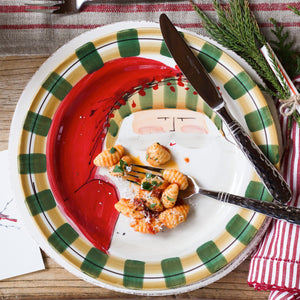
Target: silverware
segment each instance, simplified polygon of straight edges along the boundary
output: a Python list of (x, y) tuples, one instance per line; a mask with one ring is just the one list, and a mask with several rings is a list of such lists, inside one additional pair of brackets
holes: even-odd
[(32, 12), (49, 13), (75, 13), (79, 12), (83, 5), (88, 2), (92, 2), (94, 1), (82, 0), (53, 0), (43, 1), (37, 0), (39, 1), (34, 1), (24, 4), (27, 6), (26, 11)]
[[(204, 195), (225, 203), (230, 203), (265, 215), (270, 217), (287, 221), (294, 224), (300, 225), (300, 209), (282, 204), (258, 200), (235, 195), (228, 193), (209, 190), (200, 187), (196, 182), (194, 178), (190, 176), (185, 174), (188, 180), (188, 189), (179, 191), (179, 198), (183, 200), (189, 199), (198, 194)], [(125, 179), (136, 184), (140, 184), (141, 178), (141, 174), (145, 176), (147, 173), (140, 170), (152, 171), (150, 174), (157, 175), (163, 177), (163, 173), (165, 169), (155, 167), (133, 164), (125, 167), (125, 171), (126, 169)]]
[(214, 83), (202, 64), (187, 44), (184, 39), (164, 13), (160, 17), (160, 27), (166, 44), (170, 52), (178, 66), (194, 88), (204, 100), (222, 119), (226, 124), (237, 143), (240, 148), (252, 164), (258, 175), (274, 199), (282, 203), (287, 203), (291, 198), (291, 193), (290, 189), (278, 171), (266, 157), (238, 122), (234, 119), (226, 108), (224, 100), (216, 87)]

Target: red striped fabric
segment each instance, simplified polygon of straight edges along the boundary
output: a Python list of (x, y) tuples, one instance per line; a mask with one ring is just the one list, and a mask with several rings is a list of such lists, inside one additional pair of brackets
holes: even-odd
[[(264, 239), (259, 246), (256, 252), (251, 259), (248, 280), (249, 285), (258, 290), (271, 290), (269, 300), (290, 299), (300, 299), (300, 226), (295, 225), (279, 220), (273, 220), (266, 234)], [(290, 130), (286, 117), (281, 119), (281, 125), (286, 144), (289, 148), (284, 156), (282, 167), (282, 173), (287, 182), (290, 186), (293, 194), (292, 201), (288, 204), (300, 208), (300, 129), (295, 123)]]
[[(110, 3), (107, 0), (105, 4), (95, 4), (84, 6), (80, 14), (70, 15), (60, 15), (56, 14), (48, 15), (41, 13), (26, 12), (26, 8), (31, 8), (26, 3), (32, 0), (2, 0), (0, 3), (0, 55), (31, 54), (50, 54), (71, 39), (88, 30), (108, 24), (121, 21), (147, 21), (158, 22), (159, 16), (161, 12), (167, 13), (172, 20), (177, 26), (193, 31), (198, 34), (207, 35), (201, 23), (200, 18), (191, 5), (187, 0), (166, 1), (156, 0), (149, 2), (145, 0), (119, 0), (119, 2)], [(274, 18), (288, 29), (292, 39), (297, 36), (300, 25), (300, 18), (295, 15), (287, 6), (290, 5), (300, 9), (300, 2), (290, 0), (250, 0), (250, 7), (256, 17), (261, 28), (268, 38), (272, 37), (273, 24), (270, 22), (270, 18)], [(210, 16), (215, 16), (212, 0), (194, 0), (200, 9)], [(49, 35), (52, 39), (50, 44), (48, 41)], [(300, 46), (300, 41), (296, 44)]]
[[(82, 12), (115, 12), (117, 11), (121, 13), (141, 12), (148, 11), (161, 11), (165, 9), (169, 10), (178, 11), (193, 11), (192, 6), (188, 3), (152, 3), (151, 5), (147, 4), (122, 4), (120, 1), (120, 4), (97, 4), (86, 6), (82, 9)], [(250, 0), (250, 7), (253, 12), (260, 11), (289, 11), (288, 5), (296, 7), (298, 9), (300, 9), (300, 2), (292, 2), (286, 1), (286, 3), (257, 3), (251, 4)], [(17, 12), (26, 12), (24, 8), (31, 6), (27, 5), (15, 5), (0, 5), (0, 12), (12, 13)], [(195, 2), (200, 9), (204, 11), (213, 11), (214, 9), (212, 3), (199, 3), (196, 0)], [(31, 1), (27, 1), (27, 3)]]

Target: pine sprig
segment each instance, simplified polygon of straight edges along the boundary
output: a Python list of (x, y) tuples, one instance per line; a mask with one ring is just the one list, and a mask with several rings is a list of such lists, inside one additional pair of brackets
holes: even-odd
[[(268, 64), (260, 49), (263, 46), (267, 46), (267, 42), (264, 36), (261, 32), (256, 20), (249, 7), (249, 2), (246, 0), (228, 0), (228, 5), (221, 5), (219, 0), (212, 0), (215, 11), (218, 17), (218, 23), (212, 20), (195, 4), (193, 0), (189, 0), (195, 10), (199, 15), (202, 20), (203, 27), (209, 33), (212, 38), (225, 47), (232, 50), (247, 61), (248, 63), (264, 81), (266, 87), (259, 86), (266, 92), (277, 98), (284, 99), (288, 99), (290, 95), (290, 91), (286, 83), (282, 85)], [(284, 27), (279, 25), (273, 20), (271, 20), (274, 26), (273, 32), (276, 38), (272, 43), (273, 50), (280, 59), (284, 67), (290, 76), (293, 77), (300, 74), (300, 57), (292, 50), (293, 42), (288, 42), (288, 33), (284, 32)], [(270, 55), (270, 59), (273, 66), (277, 72), (279, 77), (281, 73), (275, 59)], [(294, 120), (300, 125), (300, 116), (296, 110), (293, 115)], [(289, 8), (300, 16), (300, 11), (293, 7), (289, 6)], [(285, 82), (282, 77), (281, 82)]]
[(267, 87), (265, 90), (273, 95), (275, 94), (284, 100), (288, 95), (284, 88), (281, 85), (266, 61), (262, 54), (259, 50), (262, 46), (267, 44), (264, 36), (261, 32), (254, 16), (249, 7), (249, 2), (245, 0), (229, 0), (229, 6), (222, 6), (218, 0), (213, 0), (213, 5), (219, 19), (218, 23), (212, 20), (197, 7), (193, 0), (189, 0), (193, 7), (202, 19), (203, 26), (213, 39), (225, 47), (232, 50), (245, 59), (248, 63), (258, 74), (264, 81)]
[(300, 74), (300, 57), (298, 53), (293, 49), (294, 42), (289, 40), (289, 32), (284, 30), (284, 26), (277, 23), (275, 19), (270, 19), (275, 28), (271, 30), (275, 37), (275, 40), (271, 40), (270, 43), (274, 51), (280, 60), (285, 69), (291, 78), (293, 78)]
[(300, 10), (298, 10), (294, 7), (290, 5), (288, 5), (289, 10), (290, 9), (296, 14), (300, 16)]
[[(283, 25), (279, 25), (274, 19), (270, 19), (275, 28), (272, 31), (275, 37), (275, 40), (270, 41), (270, 43), (276, 55), (280, 60), (285, 69), (291, 78), (293, 78), (300, 74), (300, 55), (297, 51), (293, 49), (294, 42), (289, 40), (289, 35), (288, 31), (285, 31)], [(300, 115), (296, 110), (292, 115), (292, 119), (300, 125)], [(300, 16), (300, 12), (298, 10), (289, 6), (294, 12), (298, 12)]]

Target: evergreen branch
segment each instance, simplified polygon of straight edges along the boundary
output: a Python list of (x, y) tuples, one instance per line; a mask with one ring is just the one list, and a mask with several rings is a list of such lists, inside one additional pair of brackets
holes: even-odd
[(296, 9), (297, 8), (290, 6), (292, 5), (288, 5), (289, 10), (290, 9), (296, 14), (300, 16), (300, 10)]
[(229, 6), (225, 7), (221, 6), (218, 0), (213, 0), (213, 5), (218, 17), (219, 21), (218, 23), (213, 21), (202, 12), (192, 0), (189, 0), (193, 7), (202, 19), (203, 25), (212, 38), (225, 47), (235, 52), (246, 60), (249, 64), (258, 74), (262, 78), (269, 89), (277, 92), (280, 98), (286, 98), (286, 92), (281, 85), (263, 56), (259, 50), (264, 45), (266, 45), (266, 40), (261, 32), (254, 16), (249, 7), (249, 2), (245, 0), (229, 0)]
[[(271, 54), (269, 58), (275, 70), (275, 74), (260, 51), (260, 48), (267, 45), (267, 42), (259, 27), (255, 18), (249, 7), (249, 2), (246, 0), (228, 0), (228, 6), (221, 5), (219, 0), (213, 0), (214, 9), (218, 17), (218, 22), (215, 22), (206, 15), (194, 2), (194, 0), (189, 0), (194, 9), (200, 16), (204, 28), (216, 42), (233, 51), (244, 59), (257, 73), (263, 79), (265, 86), (262, 90), (277, 98), (286, 99), (290, 98), (290, 90), (283, 77), (275, 59)], [(300, 73), (300, 56), (292, 50), (293, 41), (288, 42), (289, 35), (288, 32), (284, 32), (284, 27), (279, 25), (275, 20), (271, 19), (274, 27), (272, 31), (276, 38), (276, 40), (270, 42), (275, 49), (274, 50), (287, 72), (292, 78)], [(291, 117), (300, 125), (300, 115), (296, 110)], [(294, 7), (288, 6), (296, 14), (300, 15), (300, 11)]]
[(293, 78), (300, 74), (300, 55), (296, 51), (292, 49), (294, 42), (292, 41), (289, 42), (289, 33), (284, 31), (283, 25), (279, 25), (274, 19), (270, 19), (270, 20), (274, 26), (274, 28), (272, 31), (276, 39), (271, 41), (270, 42), (274, 51), (280, 60), (285, 69), (291, 78)]

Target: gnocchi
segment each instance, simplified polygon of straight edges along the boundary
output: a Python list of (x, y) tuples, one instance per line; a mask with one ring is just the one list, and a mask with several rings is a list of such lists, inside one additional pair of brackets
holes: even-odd
[(187, 204), (181, 204), (166, 210), (159, 215), (159, 219), (162, 223), (162, 224), (171, 229), (176, 227), (179, 224), (185, 221), (187, 217), (189, 210), (189, 205)]
[(182, 173), (179, 171), (175, 169), (165, 169), (163, 172), (163, 178), (166, 180), (170, 183), (174, 183), (178, 185), (180, 190), (185, 190), (188, 186), (188, 180), (186, 176)]
[(158, 143), (155, 143), (148, 147), (148, 148), (146, 152), (146, 160), (150, 165), (155, 166), (159, 166), (169, 161), (171, 157), (171, 153), (169, 149), (164, 146), (163, 146)]
[(116, 145), (116, 146), (110, 148), (103, 151), (99, 154), (98, 154), (94, 160), (94, 164), (97, 166), (106, 167), (111, 167), (119, 162), (121, 158), (124, 154), (124, 150), (123, 146), (120, 145)]
[(144, 205), (150, 210), (153, 211), (157, 211), (159, 212), (163, 210), (163, 206), (158, 196), (160, 195), (154, 195), (156, 194), (151, 192), (153, 191), (149, 191), (141, 189), (140, 189), (137, 194), (136, 199)]
[(179, 191), (179, 188), (177, 184), (173, 183), (174, 184), (171, 184), (163, 191), (161, 199), (162, 203), (165, 208), (171, 208), (175, 206)]
[(127, 217), (135, 219), (139, 219), (144, 218), (144, 215), (142, 206), (138, 205), (131, 200), (130, 199), (122, 198), (115, 204), (115, 209)]
[(136, 219), (131, 222), (130, 225), (135, 231), (142, 233), (155, 234), (159, 232), (162, 228), (162, 224), (160, 220), (157, 218), (152, 217), (150, 218)]
[[(164, 226), (171, 229), (183, 222), (186, 221), (190, 206), (179, 199), (179, 191), (188, 188), (188, 181), (186, 176), (176, 169), (165, 169), (160, 176), (147, 173), (140, 181), (138, 189), (133, 199), (121, 198), (115, 205), (115, 209), (123, 215), (131, 219), (130, 226), (136, 231), (142, 233), (155, 234), (162, 230)], [(120, 145), (115, 146), (105, 150), (98, 154), (94, 160), (95, 166), (110, 167), (110, 175), (122, 177), (127, 175), (126, 167), (131, 165), (133, 162), (130, 156), (125, 154), (124, 148)], [(171, 151), (158, 143), (153, 143), (147, 150), (146, 159), (148, 163), (157, 166), (165, 163), (169, 161), (171, 157)]]
[(110, 170), (112, 175), (115, 176), (124, 176), (125, 172), (125, 167), (130, 165), (131, 163), (132, 165), (132, 159), (127, 155), (123, 156), (122, 156), (120, 160), (117, 164), (113, 165)]

